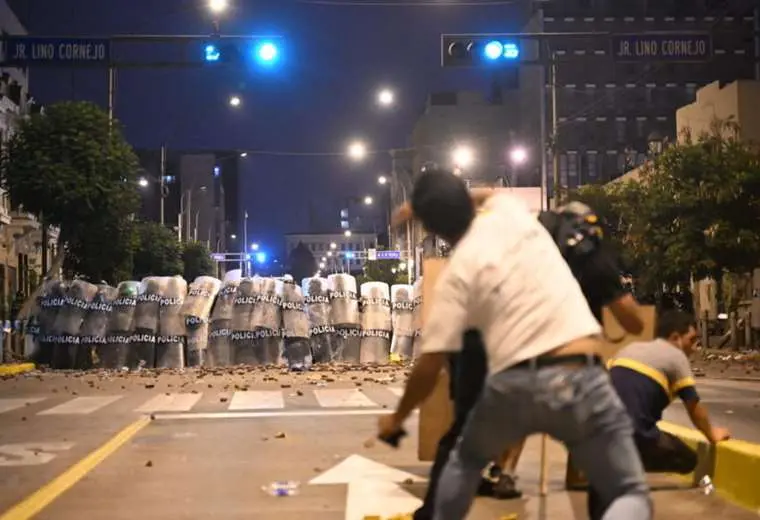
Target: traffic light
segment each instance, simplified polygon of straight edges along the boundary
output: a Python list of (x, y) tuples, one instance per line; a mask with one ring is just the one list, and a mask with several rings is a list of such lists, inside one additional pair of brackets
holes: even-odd
[(205, 62), (211, 64), (221, 63), (230, 64), (242, 64), (252, 60), (258, 67), (271, 67), (278, 63), (282, 52), (279, 38), (231, 38), (218, 38), (204, 43), (202, 51), (202, 57)]
[(520, 42), (515, 38), (495, 36), (453, 36), (443, 35), (442, 40), (442, 67), (487, 67), (491, 68), (512, 67), (519, 63), (521, 56)]

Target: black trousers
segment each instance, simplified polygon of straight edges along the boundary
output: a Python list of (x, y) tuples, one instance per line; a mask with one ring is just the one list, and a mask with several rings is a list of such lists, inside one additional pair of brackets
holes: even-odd
[[(696, 452), (674, 435), (661, 431), (659, 437), (655, 439), (635, 437), (636, 445), (646, 472), (651, 473), (667, 473), (688, 474), (694, 471), (698, 462)], [(609, 504), (604, 504), (593, 488), (589, 487), (588, 496), (588, 512), (591, 520), (600, 520)]]
[(482, 390), (487, 374), (487, 360), (484, 345), (479, 331), (468, 331), (464, 334), (462, 352), (450, 358), (450, 392), (454, 405), (454, 420), (450, 428), (440, 439), (431, 471), (428, 488), (425, 496), (423, 505), (414, 513), (414, 520), (429, 520), (433, 518), (436, 492), (439, 479), (443, 469), (461, 433), (470, 412), (477, 402)]

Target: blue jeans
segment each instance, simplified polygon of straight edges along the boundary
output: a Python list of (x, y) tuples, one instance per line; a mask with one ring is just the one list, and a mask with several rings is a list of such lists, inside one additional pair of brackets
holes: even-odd
[(601, 366), (572, 367), (559, 365), (540, 369), (528, 368), (508, 369), (489, 377), (477, 404), (471, 413), (463, 432), (443, 471), (436, 496), (434, 520), (461, 520), (465, 518), (476, 493), (482, 469), (502, 451), (505, 446), (513, 444), (532, 434), (545, 433), (564, 443), (597, 492), (605, 510), (604, 520), (651, 520), (652, 510), (643, 467), (633, 439), (633, 431), (630, 418)]

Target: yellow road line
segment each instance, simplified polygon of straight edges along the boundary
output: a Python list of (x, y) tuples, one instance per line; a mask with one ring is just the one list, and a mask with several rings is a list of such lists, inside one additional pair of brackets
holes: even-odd
[(6, 364), (0, 365), (0, 376), (6, 376), (15, 375), (35, 370), (36, 367), (34, 363), (19, 363), (17, 364)]
[(142, 417), (126, 427), (97, 449), (79, 461), (63, 473), (17, 504), (12, 508), (0, 516), (0, 520), (27, 520), (32, 518), (61, 495), (69, 489), (144, 428), (151, 420), (147, 417)]

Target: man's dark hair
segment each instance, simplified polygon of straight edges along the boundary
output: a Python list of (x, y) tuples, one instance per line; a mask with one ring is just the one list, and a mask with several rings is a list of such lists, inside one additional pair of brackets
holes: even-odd
[(665, 339), (675, 333), (681, 335), (687, 333), (691, 327), (696, 328), (696, 323), (693, 316), (685, 312), (678, 310), (668, 310), (661, 313), (657, 320), (657, 329), (656, 331), (657, 337)]
[(437, 235), (449, 242), (453, 243), (460, 239), (466, 232), (475, 216), (475, 208), (466, 185), (462, 180), (451, 172), (440, 169), (428, 169), (419, 176), (414, 184), (411, 202), (413, 213), (423, 224), (428, 231)]

